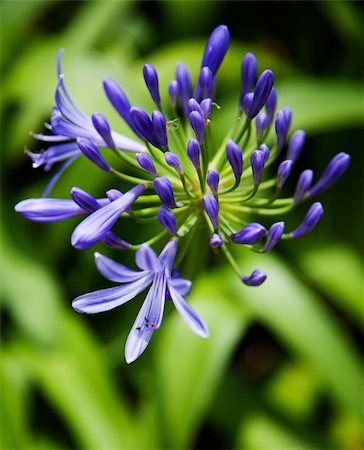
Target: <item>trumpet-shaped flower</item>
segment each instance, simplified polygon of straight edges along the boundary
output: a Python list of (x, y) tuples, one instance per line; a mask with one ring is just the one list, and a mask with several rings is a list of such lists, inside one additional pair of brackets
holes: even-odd
[(143, 353), (149, 342), (154, 331), (160, 327), (162, 321), (165, 303), (168, 293), (173, 303), (187, 325), (199, 336), (206, 338), (209, 334), (207, 326), (197, 313), (186, 301), (183, 297), (189, 293), (191, 285), (190, 281), (172, 276), (172, 269), (177, 250), (177, 240), (170, 240), (158, 257), (148, 245), (143, 245), (136, 253), (136, 263), (140, 271), (130, 269), (98, 253), (95, 254), (96, 265), (101, 274), (111, 281), (123, 284), (120, 286), (104, 289), (79, 296), (73, 301), (72, 305), (75, 310), (82, 313), (92, 314), (107, 311), (122, 305), (135, 297), (150, 286), (149, 290), (127, 339), (125, 349), (125, 358), (127, 363), (131, 363)]

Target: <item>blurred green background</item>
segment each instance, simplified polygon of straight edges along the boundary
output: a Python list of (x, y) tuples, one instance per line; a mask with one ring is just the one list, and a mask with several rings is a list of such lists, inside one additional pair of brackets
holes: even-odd
[[(2, 104), (1, 141), (2, 163), (2, 263), (1, 449), (245, 449), (250, 450), (363, 449), (363, 337), (362, 214), (363, 160), (363, 11), (361, 2), (198, 2), (38, 1), (2, 1), (1, 8)], [(172, 77), (176, 60), (188, 63), (195, 80), (205, 42), (212, 29), (222, 22), (229, 26), (232, 37), (231, 49), (218, 75), (218, 97), (225, 106), (238, 101), (241, 56), (249, 50), (257, 54), (260, 69), (271, 67), (276, 75), (280, 105), (294, 108), (294, 128), (303, 128), (309, 134), (304, 154), (294, 173), (311, 167), (318, 175), (336, 152), (345, 151), (352, 155), (352, 164), (345, 176), (328, 192), (319, 197), (327, 213), (316, 232), (296, 242), (283, 242), (272, 255), (254, 255), (243, 249), (236, 257), (246, 273), (259, 266), (270, 276), (262, 288), (245, 288), (221, 259), (209, 258), (195, 280), (189, 300), (207, 321), (212, 336), (206, 341), (194, 336), (169, 305), (161, 330), (155, 333), (146, 353), (130, 366), (125, 365), (123, 354), (124, 343), (141, 301), (137, 300), (110, 313), (90, 317), (77, 315), (69, 305), (76, 295), (110, 285), (95, 270), (92, 249), (81, 253), (70, 247), (69, 238), (77, 219), (55, 224), (34, 224), (13, 213), (14, 204), (24, 198), (40, 196), (50, 175), (33, 169), (22, 148), (41, 149), (27, 132), (41, 131), (53, 105), (56, 51), (65, 47), (63, 68), (71, 93), (86, 112), (102, 111), (108, 116), (115, 130), (130, 133), (108, 104), (101, 88), (102, 76), (116, 77), (133, 103), (151, 109), (152, 105), (142, 81), (141, 68), (146, 61), (154, 64), (159, 71), (163, 96)], [(79, 160), (65, 173), (53, 196), (66, 197), (74, 184), (100, 197), (111, 181), (84, 160)], [(131, 226), (123, 230), (123, 236), (142, 241), (142, 230)], [(303, 217), (305, 206), (286, 218), (292, 229)], [(118, 254), (99, 245), (95, 249), (120, 260)], [(192, 276), (190, 266), (181, 274)]]

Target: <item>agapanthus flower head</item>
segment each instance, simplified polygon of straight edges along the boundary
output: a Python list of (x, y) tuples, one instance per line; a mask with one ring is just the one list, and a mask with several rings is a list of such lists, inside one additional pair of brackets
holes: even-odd
[[(14, 207), (25, 218), (39, 222), (54, 222), (81, 215), (86, 216), (72, 233), (71, 242), (76, 249), (83, 250), (100, 243), (125, 251), (135, 251), (135, 261), (140, 271), (128, 268), (98, 253), (95, 260), (97, 268), (107, 279), (122, 285), (82, 295), (74, 300), (73, 306), (77, 311), (91, 314), (109, 310), (123, 304), (150, 288), (126, 342), (125, 355), (127, 362), (133, 362), (146, 348), (154, 331), (160, 327), (166, 299), (171, 299), (184, 320), (197, 335), (208, 337), (207, 326), (184, 299), (191, 289), (191, 282), (180, 277), (180, 267), (189, 256), (188, 248), (192, 241), (197, 246), (208, 245), (211, 257), (224, 256), (245, 286), (259, 286), (267, 279), (267, 274), (258, 268), (244, 276), (230, 249), (237, 244), (260, 254), (271, 251), (283, 240), (296, 239), (313, 230), (323, 217), (323, 208), (320, 202), (313, 203), (300, 225), (292, 231), (289, 217), (283, 221), (282, 216), (299, 204), (331, 187), (348, 168), (350, 157), (345, 153), (340, 153), (331, 160), (321, 177), (313, 184), (313, 170), (304, 170), (300, 175), (293, 195), (281, 198), (286, 180), (293, 177), (293, 167), (302, 151), (306, 135), (301, 129), (289, 136), (293, 113), (287, 106), (276, 113), (277, 101), (273, 72), (267, 68), (258, 76), (258, 64), (254, 55), (249, 53), (243, 57), (241, 73), (242, 89), (237, 94), (236, 118), (222, 140), (216, 138), (214, 129), (215, 116), (225, 110), (213, 102), (219, 69), (229, 46), (230, 35), (226, 25), (221, 25), (212, 32), (203, 54), (201, 66), (197, 67), (198, 79), (193, 86), (189, 69), (181, 61), (176, 64), (175, 78), (168, 85), (169, 106), (160, 96), (168, 87), (159, 86), (158, 68), (145, 63), (143, 74), (148, 91), (157, 108), (154, 112), (132, 104), (126, 94), (116, 81), (108, 77), (103, 80), (105, 94), (113, 107), (135, 135), (135, 140), (112, 131), (107, 117), (99, 112), (87, 115), (75, 103), (66, 87), (60, 67), (61, 52), (57, 59), (56, 103), (48, 127), (53, 134), (48, 136), (34, 135), (52, 145), (41, 154), (30, 153), (36, 167), (43, 164), (47, 170), (56, 162), (65, 160), (62, 170), (81, 154), (85, 155), (96, 167), (114, 177), (114, 183), (102, 198), (96, 198), (77, 187), (72, 188), (70, 199), (48, 198), (52, 186), (60, 176), (59, 171), (46, 189), (46, 197), (23, 200)], [(125, 216), (129, 222), (134, 220), (144, 227), (145, 237), (141, 243), (128, 243), (115, 233), (113, 227), (117, 222), (123, 223)], [(108, 156), (112, 151), (123, 160), (122, 170), (110, 162)], [(196, 228), (205, 230), (206, 239), (194, 241)], [(159, 256), (155, 255), (152, 244), (163, 248)]]

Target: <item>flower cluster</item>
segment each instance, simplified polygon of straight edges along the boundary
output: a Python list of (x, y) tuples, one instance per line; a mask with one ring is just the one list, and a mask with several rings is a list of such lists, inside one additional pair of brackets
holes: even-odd
[[(48, 127), (52, 134), (35, 134), (35, 138), (51, 144), (41, 153), (28, 152), (36, 167), (43, 166), (48, 171), (55, 163), (64, 162), (49, 183), (42, 198), (26, 199), (17, 204), (15, 210), (28, 219), (40, 222), (55, 222), (79, 215), (87, 215), (72, 232), (71, 243), (76, 248), (84, 251), (100, 241), (113, 248), (136, 251), (136, 264), (141, 271), (132, 270), (100, 254), (95, 254), (96, 265), (102, 276), (121, 285), (79, 296), (72, 302), (75, 311), (91, 314), (112, 309), (128, 301), (150, 286), (148, 293), (126, 342), (125, 356), (128, 363), (133, 362), (144, 351), (155, 329), (160, 328), (166, 298), (170, 299), (189, 327), (199, 336), (208, 337), (207, 325), (183, 298), (190, 292), (191, 282), (180, 277), (178, 268), (173, 266), (178, 249), (184, 248), (178, 259), (179, 263), (192, 242), (195, 228), (202, 223), (206, 227), (212, 252), (224, 256), (245, 285), (258, 286), (266, 280), (266, 274), (258, 269), (244, 276), (230, 251), (233, 244), (242, 245), (256, 252), (269, 252), (283, 239), (297, 239), (315, 228), (323, 216), (323, 208), (320, 202), (313, 202), (299, 227), (287, 231), (286, 223), (280, 219), (267, 227), (261, 221), (274, 219), (288, 212), (297, 205), (318, 195), (335, 183), (347, 168), (351, 158), (345, 153), (338, 153), (329, 163), (323, 174), (316, 181), (312, 170), (304, 170), (299, 177), (292, 197), (280, 197), (283, 187), (304, 147), (305, 133), (301, 130), (290, 133), (292, 111), (287, 107), (277, 111), (277, 98), (272, 70), (265, 70), (259, 74), (255, 56), (249, 52), (242, 60), (241, 73), (242, 85), (235, 120), (224, 141), (216, 142), (211, 133), (215, 116), (220, 108), (215, 101), (216, 75), (228, 49), (230, 38), (228, 28), (222, 24), (213, 31), (206, 45), (197, 81), (194, 86), (188, 69), (182, 62), (176, 65), (175, 79), (168, 86), (169, 100), (162, 103), (157, 70), (149, 63), (142, 68), (145, 83), (156, 108), (151, 114), (139, 107), (132, 105), (116, 80), (105, 78), (103, 84), (107, 98), (139, 140), (133, 140), (112, 130), (106, 117), (101, 112), (88, 116), (75, 103), (66, 86), (61, 68), (62, 50), (57, 55), (58, 81), (55, 94), (55, 103)], [(85, 156), (101, 170), (107, 172), (132, 186), (126, 193), (112, 188), (99, 200), (76, 186), (70, 191), (70, 199), (49, 198), (51, 190), (65, 168), (79, 156)], [(129, 244), (112, 231), (114, 224), (126, 215), (138, 221), (154, 218), (160, 223), (161, 232), (141, 244)], [(108, 152), (114, 152), (130, 169), (127, 173), (118, 171), (107, 160)], [(158, 258), (150, 246), (160, 242), (166, 244)]]

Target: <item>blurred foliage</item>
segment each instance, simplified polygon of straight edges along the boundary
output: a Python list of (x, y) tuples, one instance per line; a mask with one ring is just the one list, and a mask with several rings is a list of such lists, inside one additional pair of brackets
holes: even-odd
[[(40, 449), (83, 448), (87, 449), (234, 448), (253, 450), (344, 449), (351, 450), (363, 448), (363, 386), (362, 363), (363, 279), (361, 255), (363, 216), (360, 210), (362, 200), (363, 102), (363, 15), (359, 2), (273, 2), (171, 1), (159, 2), (107, 1), (79, 2), (7, 0), (1, 3), (2, 102), (1, 106), (2, 198), (2, 240), (1, 283), (2, 287), (1, 440), (2, 449)], [(64, 71), (71, 92), (86, 112), (103, 111), (120, 133), (130, 133), (105, 100), (100, 81), (104, 75), (116, 77), (134, 104), (152, 108), (140, 75), (143, 62), (155, 63), (160, 75), (162, 90), (165, 94), (177, 60), (187, 62), (196, 78), (205, 39), (218, 23), (227, 23), (233, 38), (231, 49), (217, 77), (221, 111), (215, 127), (220, 137), (231, 118), (228, 112), (237, 100), (241, 56), (248, 50), (256, 52), (261, 68), (270, 67), (277, 73), (279, 102), (294, 109), (294, 126), (306, 129), (308, 137), (305, 153), (296, 170), (312, 167), (319, 174), (332, 155), (343, 150), (351, 154), (354, 162), (345, 177), (329, 192), (321, 196), (327, 213), (317, 232), (295, 243), (282, 243), (273, 256), (236, 255), (246, 272), (259, 266), (270, 274), (266, 284), (257, 289), (246, 289), (220, 261), (212, 257), (196, 279), (189, 299), (210, 326), (210, 340), (197, 339), (186, 327), (172, 307), (167, 307), (164, 324), (143, 356), (129, 367), (123, 362), (123, 344), (138, 308), (138, 300), (123, 308), (95, 317), (77, 316), (69, 305), (75, 295), (106, 286), (93, 265), (92, 251), (78, 252), (67, 243), (76, 219), (52, 225), (28, 223), (13, 212), (13, 205), (22, 198), (41, 195), (48, 175), (30, 170), (29, 160), (23, 156), (22, 147), (40, 148), (28, 135), (29, 130), (41, 131), (52, 107), (55, 82), (54, 56), (59, 48), (65, 48)], [(106, 175), (101, 175), (86, 161), (78, 161), (65, 173), (54, 194), (66, 198), (71, 186), (77, 185), (97, 195), (109, 186)], [(136, 241), (143, 240), (140, 227), (128, 227), (122, 232)], [(287, 219), (298, 224), (303, 214), (300, 209)], [(184, 269), (187, 276), (194, 272), (193, 261)]]

